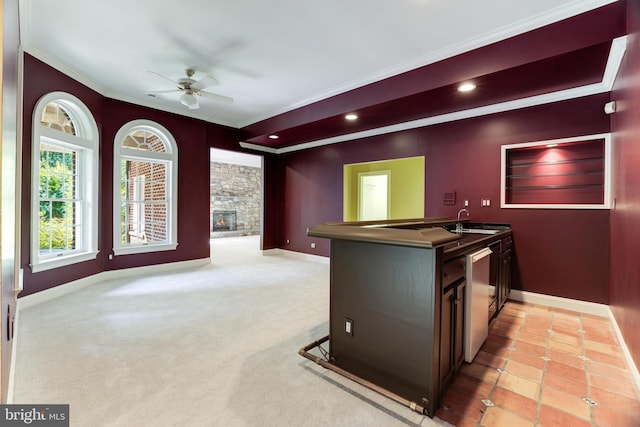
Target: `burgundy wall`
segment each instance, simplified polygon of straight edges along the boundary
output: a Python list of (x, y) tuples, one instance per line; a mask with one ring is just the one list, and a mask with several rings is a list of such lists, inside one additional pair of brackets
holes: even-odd
[(618, 111), (611, 118), (615, 156), (614, 195), (616, 199), (616, 206), (611, 215), (611, 271), (610, 306), (636, 365), (640, 368), (640, 334), (637, 329), (640, 324), (640, 266), (638, 254), (640, 250), (640, 90), (640, 2), (630, 1), (628, 5), (628, 31), (630, 35), (626, 53), (611, 98), (618, 103)]
[[(607, 93), (579, 99), (375, 137), (283, 155), (281, 170), (284, 180), (284, 227), (280, 246), (291, 250), (328, 256), (330, 247), (327, 241), (306, 236), (306, 228), (319, 223), (342, 220), (343, 164), (424, 155), (426, 159), (425, 215), (454, 217), (465, 199), (470, 200), (471, 219), (481, 221), (507, 222), (512, 224), (516, 253), (514, 288), (534, 292), (601, 303), (608, 303), (609, 241), (609, 214), (608, 210), (500, 209), (500, 145), (609, 132), (609, 118), (603, 111), (603, 104), (609, 100)], [(442, 196), (446, 191), (457, 191), (457, 206), (443, 206)], [(491, 198), (491, 207), (480, 208), (480, 198)], [(317, 244), (316, 250), (309, 247), (312, 241)]]
[[(473, 95), (474, 102), (490, 93), (492, 97), (502, 97), (511, 98), (511, 89), (518, 87), (521, 93), (527, 86), (530, 90), (529, 95), (558, 89), (548, 85), (549, 74), (541, 68), (535, 72), (518, 77), (517, 69), (530, 71), (541, 65), (538, 61), (554, 61), (553, 56), (585, 48), (592, 49), (597, 44), (610, 42), (613, 38), (624, 35), (625, 7), (624, 1), (617, 1), (567, 19), (449, 58), (333, 96), (245, 127), (245, 140), (276, 146), (284, 146), (322, 138), (332, 135), (344, 128), (343, 114), (357, 110), (361, 118), (357, 123), (351, 123), (352, 131), (373, 128), (400, 121), (424, 117), (427, 110), (432, 114), (455, 110), (472, 107), (458, 104), (459, 100), (452, 103), (451, 94), (459, 82), (480, 77), (483, 90)], [(554, 84), (558, 83), (558, 75), (572, 75), (576, 67), (591, 68), (599, 62), (582, 65), (577, 61), (569, 68), (556, 63), (552, 72)], [(281, 137), (275, 141), (267, 138), (270, 133), (278, 133)], [(380, 104), (393, 103), (393, 108), (381, 109)], [(493, 72), (500, 76), (500, 81), (491, 81)], [(594, 77), (588, 72), (578, 79)], [(369, 121), (366, 116), (373, 116), (373, 120)], [(513, 67), (512, 72), (504, 72)]]
[[(95, 274), (103, 270), (104, 266), (104, 249), (102, 236), (99, 236), (98, 246), (101, 251), (97, 259), (76, 264), (72, 266), (33, 274), (29, 266), (30, 258), (30, 244), (31, 186), (31, 147), (33, 112), (39, 99), (48, 93), (56, 91), (61, 91), (69, 93), (77, 97), (89, 108), (97, 122), (99, 133), (102, 133), (102, 125), (99, 119), (103, 114), (104, 98), (92, 90), (25, 53), (24, 60), (23, 133), (22, 186), (23, 186), (21, 215), (22, 219), (21, 240), (21, 265), (24, 271), (24, 289), (19, 296), (24, 296), (53, 286)], [(103, 148), (105, 143), (101, 140), (100, 149), (100, 161), (104, 158)], [(101, 173), (100, 184), (106, 179), (101, 167)], [(99, 223), (102, 228), (103, 220), (102, 215), (99, 215)]]
[[(125, 268), (204, 258), (209, 257), (209, 147), (239, 150), (236, 130), (156, 110), (108, 99), (29, 55), (25, 55), (24, 77), (23, 174), (23, 196), (22, 200), (21, 265), (24, 269), (24, 290), (19, 296), (23, 296), (104, 271)], [(28, 266), (30, 257), (30, 221), (31, 155), (32, 113), (38, 100), (44, 95), (53, 91), (64, 91), (74, 95), (84, 102), (91, 111), (98, 125), (100, 136), (100, 189), (98, 257), (94, 260), (33, 274)], [(155, 121), (166, 127), (175, 137), (178, 148), (178, 248), (174, 251), (166, 251), (147, 254), (123, 255), (107, 259), (112, 250), (112, 232), (113, 204), (112, 197), (113, 143), (115, 135), (121, 126), (134, 119), (146, 119)]]
[[(204, 258), (209, 257), (209, 160), (206, 133), (207, 127), (204, 122), (156, 110), (107, 99), (104, 105), (102, 140), (102, 176), (101, 187), (102, 239), (101, 254), (105, 260), (105, 270), (110, 270)], [(113, 245), (112, 227), (113, 215), (113, 185), (112, 181), (114, 137), (120, 128), (130, 121), (143, 118), (162, 124), (172, 134), (178, 147), (178, 248), (174, 251), (164, 251), (147, 254), (141, 254), (114, 256), (112, 260), (107, 259)]]
[(284, 187), (283, 174), (280, 173), (282, 160), (276, 155), (266, 154), (263, 158), (263, 200), (262, 207), (263, 211), (262, 220), (262, 237), (261, 248), (266, 249), (270, 249), (280, 247), (282, 233), (284, 220), (284, 199), (282, 190)]

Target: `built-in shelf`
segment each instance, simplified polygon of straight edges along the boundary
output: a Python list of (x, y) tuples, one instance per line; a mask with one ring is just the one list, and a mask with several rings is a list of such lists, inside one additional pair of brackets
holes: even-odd
[(559, 208), (582, 209), (606, 209), (610, 207), (610, 134), (600, 134), (560, 139), (508, 145), (502, 146), (501, 203), (502, 208)]

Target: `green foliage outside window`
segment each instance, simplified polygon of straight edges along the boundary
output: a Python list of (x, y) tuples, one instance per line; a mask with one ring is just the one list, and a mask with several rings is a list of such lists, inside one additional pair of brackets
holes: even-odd
[(74, 201), (76, 193), (77, 178), (76, 171), (76, 152), (51, 146), (41, 148), (40, 155), (39, 195), (40, 199), (39, 214), (39, 246), (41, 250), (69, 250), (75, 248), (75, 235), (74, 230), (75, 214)]
[(66, 227), (66, 220), (63, 218), (54, 218), (50, 221), (42, 222), (41, 220), (39, 231), (39, 247), (44, 250), (51, 249), (58, 250), (65, 249), (70, 250), (74, 249), (74, 234), (67, 232), (73, 230)]

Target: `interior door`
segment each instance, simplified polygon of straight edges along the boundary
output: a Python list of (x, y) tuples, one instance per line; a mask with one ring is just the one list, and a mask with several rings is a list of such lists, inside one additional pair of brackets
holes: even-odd
[(363, 172), (358, 174), (358, 179), (359, 183), (358, 188), (359, 197), (358, 210), (358, 221), (364, 221), (388, 219), (390, 216), (390, 170), (385, 171)]

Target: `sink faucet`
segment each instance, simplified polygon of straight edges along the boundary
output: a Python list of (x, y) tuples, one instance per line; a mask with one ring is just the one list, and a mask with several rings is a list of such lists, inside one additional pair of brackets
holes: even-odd
[(463, 208), (464, 209), (459, 210), (457, 216), (456, 232), (461, 233), (463, 228), (462, 225), (462, 223), (460, 221), (461, 214), (464, 212), (466, 212), (467, 216), (468, 219), (470, 215), (470, 214), (468, 210)]

